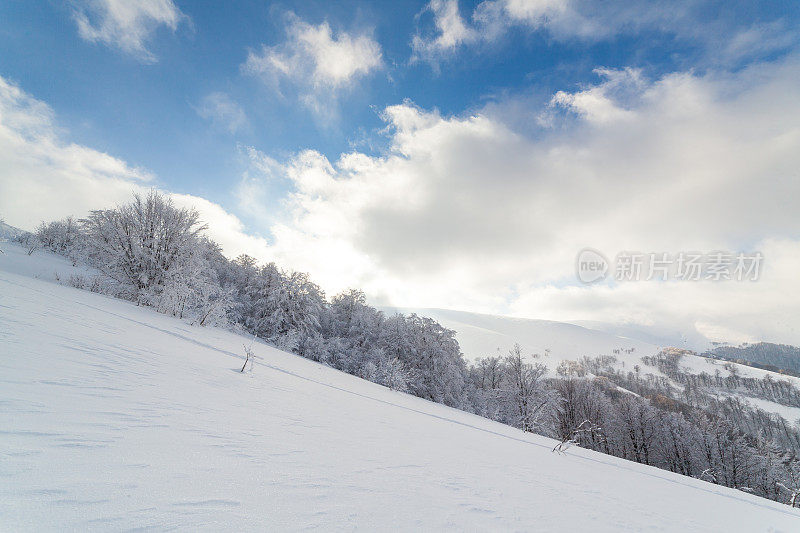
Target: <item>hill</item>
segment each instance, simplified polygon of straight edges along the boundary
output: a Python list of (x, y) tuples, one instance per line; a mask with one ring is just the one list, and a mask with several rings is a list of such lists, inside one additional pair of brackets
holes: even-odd
[[(6, 530), (113, 530), (139, 528), (206, 530), (303, 529), (517, 529), (608, 531), (654, 529), (666, 531), (772, 530), (793, 531), (800, 527), (800, 511), (744, 493), (574, 447), (563, 456), (551, 452), (556, 442), (453, 409), (390, 390), (222, 329), (197, 327), (132, 304), (34, 278), (19, 267), (30, 259), (41, 273), (70, 265), (43, 253), (35, 257), (0, 256), (0, 450), (0, 527)], [(245, 344), (252, 344), (257, 358), (252, 372), (240, 373)]]
[(0, 220), (0, 241), (13, 239), (14, 238), (25, 233), (24, 231), (12, 226), (11, 226)]
[(518, 342), (527, 353), (537, 353), (543, 356), (547, 352), (548, 361), (577, 360), (584, 356), (611, 355), (617, 349), (623, 354), (636, 354), (631, 360), (638, 360), (641, 355), (653, 355), (660, 349), (657, 345), (612, 334), (569, 323), (519, 318), (434, 308), (401, 308), (383, 307), (384, 312), (414, 313), (432, 318), (444, 326), (454, 330), (465, 357), (470, 360), (499, 354), (504, 355)]
[(725, 345), (716, 347), (709, 352), (712, 356), (734, 361), (743, 361), (752, 364), (769, 366), (779, 369), (792, 371), (795, 375), (800, 372), (800, 348), (788, 345), (761, 342), (752, 344), (746, 344), (739, 346), (733, 346)]

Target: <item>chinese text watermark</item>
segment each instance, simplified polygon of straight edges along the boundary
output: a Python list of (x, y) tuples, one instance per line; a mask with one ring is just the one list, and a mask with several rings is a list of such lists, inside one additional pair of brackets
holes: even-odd
[(763, 254), (759, 252), (741, 252), (715, 251), (706, 253), (698, 252), (679, 252), (675, 253), (657, 252), (644, 253), (627, 251), (618, 253), (612, 263), (599, 251), (589, 248), (580, 251), (576, 259), (576, 275), (582, 283), (591, 283), (605, 279), (611, 275), (617, 282), (638, 281), (755, 281), (759, 279), (763, 263)]

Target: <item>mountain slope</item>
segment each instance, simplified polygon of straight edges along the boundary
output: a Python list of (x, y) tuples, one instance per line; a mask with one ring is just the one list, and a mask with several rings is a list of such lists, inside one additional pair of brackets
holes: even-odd
[(18, 228), (11, 226), (0, 220), (0, 241), (13, 239), (25, 233), (24, 231)]
[[(383, 307), (385, 313), (414, 313), (432, 318), (444, 326), (456, 331), (456, 337), (466, 358), (473, 361), (479, 358), (494, 355), (506, 356), (515, 343), (519, 343), (526, 354), (539, 354), (538, 362), (546, 365), (554, 376), (560, 362), (566, 360), (578, 361), (584, 356), (612, 355), (618, 360), (610, 366), (627, 373), (638, 366), (643, 375), (665, 376), (656, 367), (645, 363), (641, 357), (655, 355), (662, 347), (639, 340), (574, 324), (432, 308), (403, 308)], [(758, 379), (769, 376), (773, 379), (791, 381), (796, 387), (800, 387), (800, 378), (785, 375), (736, 363), (725, 365), (713, 359), (687, 353), (682, 358), (679, 366), (687, 373), (698, 375), (702, 373), (730, 375), (732, 366), (738, 375)], [(748, 402), (768, 412), (778, 414), (791, 423), (800, 420), (800, 407), (779, 404), (774, 402), (725, 391), (711, 391), (717, 395), (739, 396), (741, 401)], [(681, 385), (673, 383), (677, 391), (683, 390)]]
[(504, 355), (518, 342), (526, 352), (543, 355), (547, 349), (551, 360), (555, 361), (579, 359), (584, 356), (611, 355), (615, 349), (634, 349), (636, 361), (642, 355), (652, 355), (658, 351), (658, 346), (649, 343), (619, 336), (568, 323), (493, 315), (443, 309), (423, 308), (383, 308), (384, 312), (414, 313), (432, 318), (444, 326), (457, 331), (457, 338), (464, 354), (470, 360), (499, 354)]
[[(671, 531), (765, 530), (796, 531), (800, 526), (800, 511), (737, 491), (580, 449), (571, 448), (566, 456), (552, 453), (553, 441), (381, 387), (259, 343), (253, 343), (258, 359), (251, 373), (240, 374), (244, 344), (253, 341), (220, 329), (196, 327), (128, 303), (7, 271), (8, 260), (0, 259), (0, 530), (115, 530), (142, 527), (213, 530), (300, 529), (523, 529), (608, 531), (653, 529)], [(32, 257), (37, 264), (51, 259), (46, 256)]]
[(730, 360), (742, 360), (771, 366), (796, 372), (800, 372), (800, 348), (794, 346), (763, 342), (752, 344), (747, 344), (739, 346), (731, 346), (725, 345), (716, 347), (708, 352), (715, 356)]

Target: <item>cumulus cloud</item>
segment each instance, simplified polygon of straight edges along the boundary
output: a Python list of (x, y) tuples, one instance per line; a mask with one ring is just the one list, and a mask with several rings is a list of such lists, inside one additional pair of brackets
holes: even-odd
[[(597, 84), (557, 93), (538, 114), (548, 117), (534, 133), (517, 131), (496, 106), (470, 115), (447, 116), (406, 102), (384, 109), (390, 148), (377, 155), (353, 151), (332, 159), (310, 149), (281, 162), (248, 147), (241, 148), (251, 163), (239, 190), (249, 212), (264, 212), (271, 181), (282, 180), (292, 184), (283, 218), (268, 220), (271, 242), (247, 234), (240, 220), (215, 203), (194, 196), (172, 195), (177, 203), (196, 206), (230, 256), (243, 252), (309, 273), (330, 293), (352, 286), (362, 287), (375, 302), (413, 307), (447, 307), (551, 319), (600, 321), (644, 326), (665, 324), (692, 334), (728, 340), (763, 339), (797, 344), (800, 340), (797, 267), (800, 263), (800, 180), (796, 179), (800, 162), (800, 104), (794, 96), (800, 79), (800, 60), (794, 56), (777, 62), (760, 64), (734, 72), (674, 73), (650, 80), (637, 70), (597, 69)], [(10, 223), (30, 230), (41, 220), (77, 215), (129, 199), (131, 190), (145, 190), (158, 183), (152, 175), (117, 158), (65, 140), (49, 107), (0, 77), (0, 214)], [(663, 252), (727, 250), (763, 252), (764, 273), (758, 282), (638, 282), (581, 286), (574, 280), (574, 256), (587, 245), (612, 256), (620, 251)]]
[(257, 77), (279, 93), (283, 85), (288, 84), (298, 91), (300, 99), (313, 110), (323, 114), (326, 107), (336, 95), (349, 88), (359, 79), (382, 67), (382, 54), (380, 45), (367, 33), (349, 33), (342, 31), (334, 33), (327, 21), (315, 26), (300, 19), (295, 14), (289, 14), (287, 18), (286, 41), (276, 46), (263, 45), (259, 51), (250, 51), (246, 61), (241, 67), (243, 72)]
[[(119, 158), (64, 140), (65, 134), (57, 125), (52, 109), (0, 76), (0, 217), (10, 224), (30, 231), (40, 222), (71, 216), (83, 217), (91, 210), (106, 208), (129, 200), (133, 192), (145, 193), (158, 185), (154, 175), (144, 170), (130, 165)], [(169, 194), (181, 206), (194, 206), (209, 225), (208, 234), (222, 245), (228, 255), (248, 253), (264, 260), (268, 257), (267, 244), (264, 239), (247, 234), (241, 221), (218, 205), (202, 198), (187, 195)]]
[(147, 63), (155, 62), (157, 58), (147, 47), (147, 42), (161, 25), (175, 31), (180, 23), (186, 17), (171, 0), (140, 0), (136, 1), (120, 0), (79, 0), (73, 4), (73, 16), (78, 28), (79, 34), (83, 39), (92, 42), (100, 42), (128, 53)]
[[(561, 39), (574, 38), (592, 40), (608, 37), (621, 31), (633, 29), (632, 26), (642, 27), (662, 18), (666, 14), (666, 10), (652, 3), (638, 2), (606, 2), (601, 6), (594, 2), (578, 0), (487, 0), (478, 5), (473, 16), (475, 21), (482, 29), (482, 33), (486, 39), (496, 38), (513, 26), (520, 26), (535, 30), (546, 29), (555, 37)], [(673, 17), (681, 15), (683, 6), (675, 5), (673, 13)]]
[[(285, 164), (284, 171), (295, 187), (289, 201), (289, 218), (273, 227), (272, 253), (282, 263), (310, 272), (330, 290), (361, 285), (377, 300), (399, 305), (463, 308), (546, 318), (605, 320), (643, 324), (663, 321), (709, 332), (732, 327), (744, 338), (791, 331), (800, 338), (797, 324), (785, 329), (787, 308), (796, 316), (800, 306), (789, 297), (800, 290), (800, 282), (789, 274), (797, 266), (800, 184), (797, 179), (800, 106), (793, 95), (800, 77), (800, 63), (795, 59), (759, 65), (734, 73), (674, 73), (649, 81), (636, 71), (600, 70), (597, 85), (555, 95), (549, 111), (561, 111), (559, 127), (543, 127), (533, 135), (520, 134), (489, 111), (467, 116), (442, 116), (407, 103), (386, 108), (384, 115), (391, 137), (391, 149), (377, 156), (352, 151), (333, 161), (314, 151), (303, 151)], [(760, 250), (776, 264), (756, 283), (632, 283), (625, 286), (578, 287), (573, 270), (576, 253), (588, 245), (612, 256), (623, 250), (675, 253), (684, 250)]]
[(278, 220), (282, 197), (286, 194), (287, 182), (284, 165), (251, 146), (244, 146), (240, 145), (238, 149), (240, 153), (245, 156), (247, 165), (238, 184), (233, 191), (238, 201), (239, 211), (263, 228), (269, 228)]
[(115, 203), (129, 196), (132, 189), (147, 188), (153, 181), (153, 176), (145, 170), (131, 166), (117, 158), (89, 148), (64, 141), (55, 122), (54, 114), (46, 104), (28, 95), (17, 86), (0, 77), (0, 180), (0, 210), (8, 223), (30, 230), (42, 219), (58, 218)]
[(759, 280), (754, 282), (679, 282), (657, 283), (630, 282), (614, 286), (577, 286), (559, 287), (552, 284), (529, 288), (512, 304), (511, 313), (526, 317), (536, 310), (547, 309), (547, 315), (555, 320), (585, 321), (590, 325), (599, 322), (631, 327), (631, 331), (644, 332), (665, 338), (675, 339), (679, 331), (693, 347), (701, 344), (703, 339), (731, 343), (767, 341), (797, 345), (800, 338), (797, 318), (800, 307), (793, 295), (800, 291), (797, 269), (800, 264), (800, 240), (782, 237), (763, 239), (752, 245), (764, 254), (763, 272)]
[[(643, 27), (660, 19), (666, 12), (654, 4), (643, 2), (604, 2), (601, 7), (594, 2), (577, 0), (484, 0), (474, 10), (467, 21), (459, 13), (458, 0), (432, 0), (425, 9), (433, 13), (435, 30), (426, 35), (416, 34), (412, 42), (412, 61), (423, 59), (435, 65), (462, 46), (496, 41), (514, 27), (536, 31), (545, 30), (558, 39), (598, 40), (621, 32)], [(670, 15), (675, 19), (682, 10), (676, 6)]]
[(705, 61), (711, 64), (757, 59), (778, 51), (786, 51), (798, 43), (798, 32), (779, 19), (768, 22), (757, 22), (749, 27), (743, 25), (748, 16), (733, 9), (709, 17), (708, 6), (691, 0), (679, 0), (666, 4), (644, 0), (634, 0), (599, 2), (592, 0), (485, 0), (477, 5), (469, 17), (463, 18), (459, 15), (458, 0), (431, 0), (427, 9), (434, 13), (435, 32), (422, 36), (419, 32), (412, 41), (412, 60), (421, 59), (430, 61), (434, 66), (462, 46), (495, 42), (514, 29), (546, 33), (550, 38), (562, 42), (571, 41), (594, 42), (622, 35), (634, 35), (645, 32), (677, 38), (707, 48)]
[(220, 245), (227, 256), (235, 257), (241, 254), (248, 254), (262, 261), (270, 260), (269, 245), (266, 239), (247, 233), (245, 226), (239, 218), (227, 211), (221, 206), (204, 198), (192, 195), (172, 193), (168, 193), (170, 197), (177, 206), (197, 209), (201, 219), (208, 227), (206, 234)]
[(247, 118), (242, 108), (226, 94), (221, 92), (214, 92), (205, 96), (196, 109), (197, 113), (203, 118), (210, 121), (218, 127), (226, 130), (233, 135), (247, 125)]

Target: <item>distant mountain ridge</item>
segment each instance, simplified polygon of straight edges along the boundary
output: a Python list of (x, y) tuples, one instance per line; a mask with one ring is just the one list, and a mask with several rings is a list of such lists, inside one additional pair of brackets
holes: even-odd
[(466, 358), (472, 360), (487, 356), (504, 355), (517, 343), (529, 354), (546, 355), (551, 361), (576, 360), (584, 356), (610, 355), (617, 350), (629, 350), (636, 355), (630, 359), (638, 360), (641, 355), (652, 355), (658, 352), (659, 345), (571, 323), (503, 316), (434, 308), (416, 308), (382, 307), (382, 311), (388, 314), (396, 312), (430, 317), (446, 327), (456, 331), (456, 337)]
[(800, 347), (764, 342), (750, 344), (743, 344), (739, 346), (718, 346), (707, 353), (713, 356), (734, 361), (745, 361), (751, 363), (757, 363), (791, 371), (795, 373), (800, 373)]

